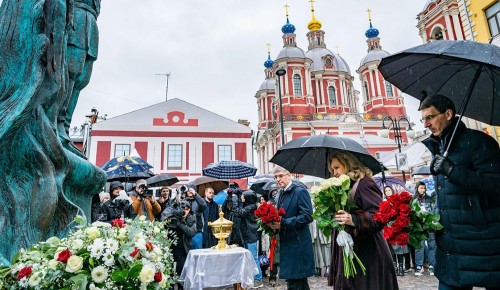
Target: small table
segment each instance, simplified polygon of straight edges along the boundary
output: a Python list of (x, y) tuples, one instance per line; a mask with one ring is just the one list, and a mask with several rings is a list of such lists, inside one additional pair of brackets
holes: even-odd
[(218, 287), (237, 284), (241, 283), (242, 287), (247, 289), (253, 287), (254, 277), (258, 272), (257, 266), (250, 251), (240, 247), (226, 250), (199, 249), (195, 250), (190, 250), (187, 257), (180, 277), (184, 282), (184, 288), (197, 290), (210, 287)]

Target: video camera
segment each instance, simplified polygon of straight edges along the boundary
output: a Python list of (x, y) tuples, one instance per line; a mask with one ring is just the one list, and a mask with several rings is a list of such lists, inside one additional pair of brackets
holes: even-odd
[(177, 189), (179, 193), (180, 194), (187, 193), (185, 192), (189, 191), (189, 187), (185, 185), (181, 185), (183, 186), (178, 187), (178, 189)]
[(171, 208), (167, 211), (165, 226), (167, 228), (176, 228), (180, 223), (184, 215), (185, 204), (174, 203)]
[(125, 208), (131, 204), (129, 200), (127, 199), (116, 198), (111, 202), (120, 210), (124, 210)]
[(143, 191), (142, 192), (141, 195), (145, 196), (146, 197), (150, 197), (154, 195), (154, 191), (152, 189), (148, 189), (147, 185), (143, 184), (142, 184), (140, 185), (139, 185), (138, 189)]

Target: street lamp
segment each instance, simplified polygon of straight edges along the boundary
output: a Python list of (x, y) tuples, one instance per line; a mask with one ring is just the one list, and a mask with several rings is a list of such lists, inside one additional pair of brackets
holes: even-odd
[(286, 73), (286, 70), (282, 68), (280, 68), (275, 72), (278, 77), (278, 93), (280, 109), (280, 114), (279, 118), (280, 120), (281, 142), (281, 146), (283, 146), (284, 142), (284, 133), (283, 114), (282, 98), (281, 93), (281, 87), (280, 80), (282, 75), (283, 77)]
[[(407, 118), (403, 117), (399, 118), (399, 119), (395, 117), (391, 118), (390, 116), (386, 116), (385, 118), (384, 116), (382, 127), (380, 131), (380, 136), (384, 138), (388, 138), (389, 136), (389, 128), (385, 127), (385, 120), (386, 120), (390, 121), (392, 126), (391, 127), (394, 133), (394, 138), (397, 144), (399, 153), (401, 153), (401, 143), (403, 142), (402, 138), (400, 122), (403, 120), (407, 122), (408, 126), (408, 130), (406, 130), (406, 134), (408, 138), (412, 139), (415, 135), (415, 131), (412, 129), (411, 124)], [(405, 172), (406, 171), (402, 170), (402, 173), (403, 181), (407, 182), (406, 181)]]

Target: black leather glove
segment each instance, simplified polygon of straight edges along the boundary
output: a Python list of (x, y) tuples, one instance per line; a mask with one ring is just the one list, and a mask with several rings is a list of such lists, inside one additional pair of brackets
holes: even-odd
[(435, 157), (432, 161), (430, 165), (430, 170), (432, 175), (437, 175), (441, 174), (447, 176), (445, 177), (449, 177), (453, 169), (454, 165), (454, 163), (448, 158), (438, 154)]

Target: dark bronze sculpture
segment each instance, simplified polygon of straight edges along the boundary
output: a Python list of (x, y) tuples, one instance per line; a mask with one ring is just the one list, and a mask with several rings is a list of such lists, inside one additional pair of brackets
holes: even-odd
[(102, 189), (105, 182), (105, 172), (89, 163), (67, 138), (67, 127), (69, 123), (80, 92), (89, 82), (93, 62), (97, 57), (97, 26), (95, 21), (99, 12), (100, 0), (3, 0), (0, 9), (0, 215), (0, 264), (9, 264), (12, 257), (19, 250), (51, 236), (63, 236), (67, 233), (76, 214), (90, 215), (91, 196)]

